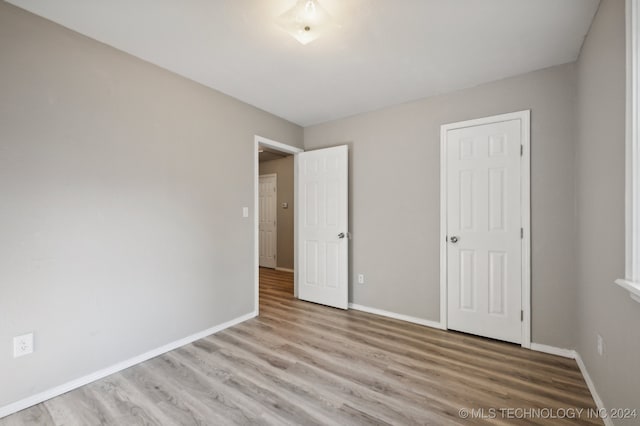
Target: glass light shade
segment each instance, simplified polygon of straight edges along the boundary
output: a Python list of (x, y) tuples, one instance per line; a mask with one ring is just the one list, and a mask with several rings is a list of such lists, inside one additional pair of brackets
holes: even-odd
[(322, 6), (320, 6), (316, 0), (297, 0), (296, 4), (291, 8), (278, 17), (278, 24), (287, 32), (302, 44), (305, 45), (316, 39), (331, 26), (331, 17)]

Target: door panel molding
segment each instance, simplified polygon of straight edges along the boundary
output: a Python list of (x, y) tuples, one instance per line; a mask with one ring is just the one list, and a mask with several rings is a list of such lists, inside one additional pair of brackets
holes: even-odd
[[(447, 180), (448, 170), (447, 164), (448, 152), (448, 131), (520, 119), (522, 152), (520, 163), (521, 177), (520, 181), (522, 238), (521, 254), (522, 258), (521, 271), (521, 286), (522, 334), (521, 347), (531, 348), (531, 263), (530, 186), (530, 110), (516, 112), (447, 124), (441, 126), (441, 155), (440, 164), (441, 194), (440, 201), (441, 205), (440, 242), (440, 322), (444, 328), (448, 329), (448, 303), (447, 296), (448, 270), (447, 215), (448, 200), (447, 196), (448, 184)], [(497, 136), (490, 139), (490, 156), (500, 156), (505, 148), (503, 140)], [(471, 156), (473, 147), (465, 145), (461, 140), (460, 153), (464, 156)], [(494, 224), (498, 225), (503, 218), (493, 216)], [(501, 301), (494, 301), (498, 306)]]

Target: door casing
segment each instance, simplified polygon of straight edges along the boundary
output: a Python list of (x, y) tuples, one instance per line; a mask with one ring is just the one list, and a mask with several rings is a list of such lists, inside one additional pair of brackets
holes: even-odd
[(447, 330), (448, 315), (447, 306), (448, 280), (447, 271), (447, 204), (447, 150), (448, 142), (447, 135), (450, 130), (489, 124), (512, 120), (521, 120), (521, 141), (522, 145), (521, 168), (521, 208), (523, 233), (522, 244), (522, 293), (521, 308), (523, 312), (522, 325), (522, 347), (531, 348), (531, 264), (530, 259), (531, 255), (530, 196), (530, 109), (516, 112), (453, 123), (441, 125), (441, 152), (440, 169), (441, 190), (440, 203), (441, 207), (440, 240), (440, 324)]

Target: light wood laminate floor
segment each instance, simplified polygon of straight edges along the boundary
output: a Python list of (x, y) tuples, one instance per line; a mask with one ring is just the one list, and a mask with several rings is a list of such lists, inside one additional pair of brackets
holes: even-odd
[[(32, 424), (55, 425), (186, 425), (265, 424), (326, 425), (381, 424), (407, 425), (418, 424), (602, 424), (598, 419), (588, 419), (585, 413), (580, 419), (548, 418), (551, 414), (562, 418), (563, 409), (596, 408), (575, 361), (523, 349), (517, 346), (453, 332), (441, 331), (356, 311), (342, 311), (293, 299), (292, 273), (260, 269), (260, 316), (243, 323), (8, 417), (0, 419), (0, 426)], [(485, 418), (460, 418), (459, 410), (485, 408)], [(521, 409), (548, 409), (552, 411), (527, 412)]]

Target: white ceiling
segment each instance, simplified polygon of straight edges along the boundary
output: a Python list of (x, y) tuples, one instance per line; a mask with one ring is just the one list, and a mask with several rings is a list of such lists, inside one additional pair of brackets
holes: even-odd
[(294, 0), (9, 0), (9, 2), (97, 40), (215, 89), (303, 126), (322, 122), (491, 81), (576, 60), (600, 0), (318, 0), (341, 24), (338, 28), (304, 47), (276, 26), (275, 18), (294, 4)]

